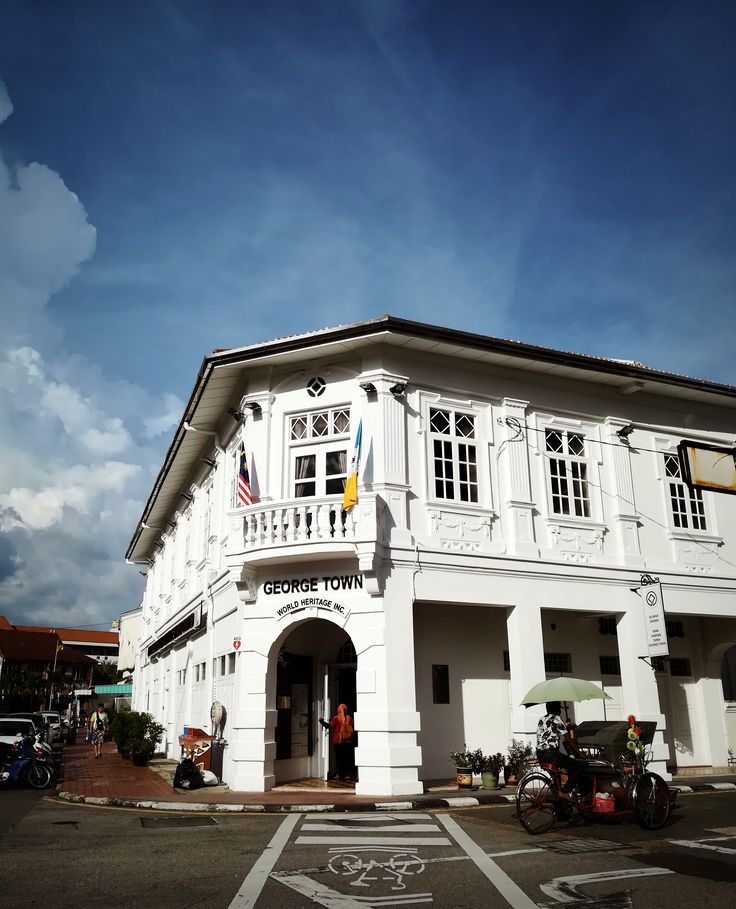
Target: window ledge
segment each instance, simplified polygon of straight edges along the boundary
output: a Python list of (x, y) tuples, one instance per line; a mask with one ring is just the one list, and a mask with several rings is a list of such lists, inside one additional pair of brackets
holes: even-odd
[(711, 543), (719, 546), (724, 544), (724, 537), (706, 531), (669, 528), (667, 532), (668, 539), (672, 540), (691, 541), (696, 541), (700, 543)]

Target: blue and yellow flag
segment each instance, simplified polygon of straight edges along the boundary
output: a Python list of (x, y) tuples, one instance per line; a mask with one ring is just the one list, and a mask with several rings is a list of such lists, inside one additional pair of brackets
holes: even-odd
[(343, 505), (343, 509), (347, 511), (357, 504), (358, 500), (358, 490), (357, 488), (360, 465), (362, 440), (362, 418), (359, 423), (357, 432), (349, 471), (344, 492)]

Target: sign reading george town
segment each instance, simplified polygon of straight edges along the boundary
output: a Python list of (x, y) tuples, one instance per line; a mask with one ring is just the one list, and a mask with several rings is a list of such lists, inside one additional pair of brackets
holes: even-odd
[(278, 605), (274, 610), (276, 618), (280, 620), (293, 613), (309, 609), (324, 610), (345, 622), (350, 613), (349, 607), (324, 595), (333, 591), (359, 591), (363, 589), (364, 580), (362, 575), (352, 574), (350, 575), (331, 575), (307, 577), (292, 579), (270, 579), (263, 582), (262, 591), (265, 596), (271, 596), (305, 594), (285, 603)]
[(263, 593), (268, 596), (282, 594), (313, 593), (334, 591), (363, 590), (363, 575), (352, 575), (309, 577), (297, 579), (268, 580), (263, 583)]

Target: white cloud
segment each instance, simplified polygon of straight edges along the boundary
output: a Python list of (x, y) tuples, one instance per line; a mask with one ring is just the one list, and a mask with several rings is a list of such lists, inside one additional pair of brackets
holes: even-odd
[(60, 522), (65, 508), (70, 508), (84, 515), (91, 515), (105, 493), (112, 492), (122, 494), (127, 482), (141, 470), (139, 466), (122, 462), (110, 461), (96, 467), (78, 465), (58, 471), (49, 471), (55, 482), (33, 489), (25, 487), (11, 489), (8, 494), (0, 495), (0, 509), (6, 509), (3, 515), (0, 511), (0, 529), (5, 531), (19, 527), (31, 530), (46, 529)]
[(163, 413), (143, 420), (144, 429), (147, 437), (152, 438), (163, 434), (174, 428), (178, 424), (184, 409), (184, 403), (178, 396), (166, 393), (163, 397)]
[[(125, 546), (133, 530), (161, 454), (151, 440), (171, 427), (178, 419), (184, 404), (172, 394), (156, 399), (132, 383), (106, 377), (99, 363), (65, 352), (64, 337), (47, 306), (51, 296), (71, 280), (95, 250), (96, 233), (80, 200), (56, 172), (38, 162), (10, 167), (0, 154), (0, 444), (0, 614), (31, 623), (98, 624), (138, 604), (142, 579), (123, 563)], [(13, 111), (5, 88), (0, 82), (0, 123)]]
[(13, 106), (4, 84), (0, 79), (0, 124), (6, 120), (11, 114), (13, 110)]

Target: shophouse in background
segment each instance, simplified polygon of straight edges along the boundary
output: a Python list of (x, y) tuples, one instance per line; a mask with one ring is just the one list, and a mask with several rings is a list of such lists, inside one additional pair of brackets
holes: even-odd
[[(578, 703), (571, 712), (576, 720), (636, 718), (656, 721), (653, 768), (666, 775), (681, 767), (726, 765), (736, 698), (736, 497), (689, 489), (681, 476), (676, 446), (684, 438), (733, 447), (736, 388), (647, 368), (638, 363), (568, 353), (386, 317), (207, 355), (126, 554), (146, 574), (132, 706), (151, 712), (166, 728), (164, 747), (176, 758), (184, 726), (209, 728), (213, 707), (225, 741), (223, 777), (236, 790), (263, 791), (285, 780), (330, 776), (331, 750), (318, 722), (343, 702), (354, 715), (358, 794), (412, 794), (429, 780), (450, 778), (449, 752), (467, 746), (503, 753), (512, 737), (532, 740), (540, 709), (519, 706), (532, 684), (562, 672), (602, 684), (613, 700)], [(650, 661), (641, 590), (643, 576), (660, 579), (666, 618), (669, 658)], [(343, 511), (343, 492), (359, 427), (362, 437), (357, 506)], [(243, 453), (249, 470), (238, 483)]]

